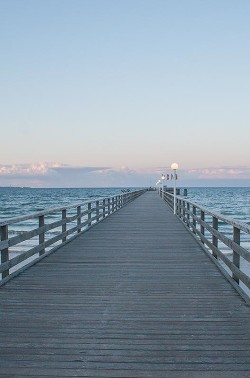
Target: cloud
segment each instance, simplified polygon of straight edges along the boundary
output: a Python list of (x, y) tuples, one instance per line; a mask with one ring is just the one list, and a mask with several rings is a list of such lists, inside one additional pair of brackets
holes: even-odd
[(250, 167), (242, 166), (238, 167), (227, 167), (213, 168), (215, 167), (206, 168), (190, 169), (183, 172), (185, 176), (189, 176), (202, 179), (235, 179), (249, 179), (250, 177)]
[(99, 174), (106, 175), (115, 175), (126, 176), (130, 176), (135, 174), (139, 172), (126, 166), (120, 166), (122, 167), (114, 168), (106, 168), (104, 171), (103, 169), (98, 171)]
[(72, 167), (65, 164), (55, 163), (41, 162), (43, 163), (31, 164), (24, 164), (4, 165), (0, 165), (0, 177), (21, 177), (40, 176), (44, 176), (55, 173), (60, 175), (67, 174), (79, 174), (89, 172), (93, 172), (102, 170), (104, 171), (110, 168), (108, 167)]
[(0, 177), (23, 177), (38, 176), (45, 175), (51, 170), (56, 169), (61, 166), (60, 165), (59, 163), (49, 163), (41, 162), (43, 163), (31, 164), (22, 164), (4, 165), (0, 164)]
[[(127, 187), (132, 186), (145, 187), (154, 186), (157, 180), (164, 174), (171, 173), (171, 168), (167, 169), (163, 167), (147, 167), (139, 169), (134, 169), (127, 166), (116, 167), (98, 166), (93, 167), (87, 166), (76, 167), (56, 162), (41, 162), (34, 164), (22, 164), (6, 165), (0, 164), (0, 186), (10, 186), (55, 187)], [(237, 167), (225, 167), (217, 168), (213, 167), (189, 169), (186, 170), (182, 169), (178, 169), (179, 186), (202, 186), (243, 185), (250, 185), (250, 167), (240, 166)], [(173, 182), (169, 181), (165, 183), (170, 186)]]
[(76, 175), (81, 174), (94, 172), (99, 173), (105, 172), (109, 170), (111, 168), (109, 167), (76, 167), (64, 166), (61, 166), (53, 168), (53, 171), (58, 173), (58, 174), (62, 175), (66, 174), (67, 175)]
[(87, 166), (79, 167), (73, 167), (68, 165), (55, 162), (40, 162), (42, 163), (30, 164), (26, 164), (0, 165), (0, 186), (7, 186), (11, 185), (18, 186), (25, 186), (46, 187), (50, 186), (52, 187), (83, 186), (94, 185), (94, 177), (111, 168), (109, 167), (85, 167)]

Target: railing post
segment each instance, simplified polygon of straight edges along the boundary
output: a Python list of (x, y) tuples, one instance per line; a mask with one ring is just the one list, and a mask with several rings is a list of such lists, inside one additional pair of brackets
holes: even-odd
[(181, 220), (182, 214), (182, 208), (181, 210), (182, 203), (181, 199), (178, 199), (177, 197), (177, 205), (176, 214)]
[(186, 215), (185, 212), (185, 200), (182, 200), (182, 219), (184, 223), (186, 223), (185, 216)]
[[(202, 235), (204, 236), (205, 232), (205, 229), (203, 225), (201, 223), (200, 230)], [(205, 214), (203, 210), (201, 210), (201, 221), (203, 221), (204, 223), (205, 219)], [(204, 245), (204, 241), (202, 240), (201, 241)]]
[(91, 227), (91, 219), (92, 211), (91, 213), (92, 207), (92, 205), (90, 201), (88, 204), (88, 227)]
[(96, 201), (96, 222), (98, 222), (100, 217), (99, 216), (99, 201)]
[(112, 213), (114, 212), (115, 206), (115, 202), (114, 204), (115, 200), (115, 197), (112, 197)]
[(178, 198), (176, 198), (175, 203), (175, 213), (178, 217), (179, 211), (179, 202)]
[(174, 211), (174, 203), (175, 201), (174, 196), (171, 196), (171, 203), (173, 211)]
[(193, 229), (193, 233), (196, 234), (196, 218), (195, 220), (196, 212), (196, 206), (193, 205), (193, 223), (192, 221), (194, 228)]
[(78, 206), (77, 209), (77, 224), (78, 228), (77, 232), (80, 233), (81, 231), (81, 206)]
[[(8, 240), (8, 225), (5, 225), (0, 227), (1, 239), (1, 241)], [(9, 261), (9, 251), (8, 247), (1, 251), (1, 263), (5, 263), (5, 262)], [(2, 279), (8, 276), (9, 274), (9, 269), (6, 269), (6, 270), (2, 272)]]
[(103, 217), (104, 219), (106, 215), (105, 214), (105, 209), (106, 211), (105, 205), (106, 207), (105, 203), (105, 199), (103, 199), (103, 205), (102, 203), (103, 207)]
[[(240, 245), (240, 229), (234, 226), (233, 229), (233, 240), (236, 244)], [(240, 268), (240, 256), (237, 252), (233, 250), (233, 264), (238, 268)], [(233, 273), (232, 277), (239, 285), (239, 279), (237, 275)]]
[(187, 224), (189, 228), (190, 226), (190, 212), (189, 214), (190, 210), (190, 205), (188, 201), (187, 204)]
[[(43, 244), (45, 241), (45, 235), (44, 231), (40, 233), (39, 234), (39, 245)], [(42, 216), (39, 216), (39, 228), (44, 227), (45, 223), (44, 219), (44, 215), (40, 215)], [(39, 254), (40, 256), (44, 254), (45, 252), (45, 248), (42, 248), (39, 252)]]
[(108, 198), (108, 215), (110, 215), (110, 198)]
[[(218, 228), (218, 219), (217, 217), (213, 217), (212, 222), (212, 226), (217, 232)], [(214, 234), (212, 237), (212, 243), (217, 249), (218, 247), (218, 239)], [(212, 252), (212, 254), (217, 260), (217, 254), (214, 252)]]
[[(62, 222), (63, 220), (62, 227), (62, 232), (63, 234), (66, 233), (67, 228), (66, 219), (66, 209), (63, 209), (62, 212)], [(65, 234), (62, 238), (62, 242), (65, 242), (67, 238)]]

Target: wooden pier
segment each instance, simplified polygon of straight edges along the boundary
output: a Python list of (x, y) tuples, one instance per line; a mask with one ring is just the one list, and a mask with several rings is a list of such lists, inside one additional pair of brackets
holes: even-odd
[(188, 377), (192, 378), (225, 377), (250, 377), (250, 308), (207, 255), (195, 239), (156, 192), (146, 192), (90, 229), (8, 282), (0, 288), (0, 377), (160, 377)]

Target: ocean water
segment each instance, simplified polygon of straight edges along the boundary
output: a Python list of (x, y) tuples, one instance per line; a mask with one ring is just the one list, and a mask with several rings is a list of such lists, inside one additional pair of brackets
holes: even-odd
[[(122, 190), (127, 188), (54, 188), (50, 189), (44, 188), (18, 188), (14, 187), (6, 188), (0, 187), (0, 221), (10, 218), (29, 214), (53, 207), (60, 207), (66, 205), (76, 204), (88, 200), (93, 200), (97, 198), (104, 198), (120, 194), (122, 194)], [(211, 210), (233, 218), (250, 225), (250, 188), (224, 188), (188, 188), (188, 194), (187, 199), (197, 203)], [(131, 190), (135, 190), (139, 188), (128, 188)]]
[[(55, 207), (59, 207), (81, 203), (87, 200), (93, 200), (97, 198), (104, 198), (122, 194), (122, 190), (128, 188), (52, 188), (36, 188), (0, 187), (0, 222), (10, 218), (25, 215)], [(130, 190), (135, 190), (138, 188), (130, 188)]]
[(219, 188), (213, 187), (208, 188), (188, 188), (188, 195), (186, 198), (191, 201), (199, 204), (213, 211), (220, 213), (225, 216), (230, 217), (242, 222), (246, 223), (250, 226), (250, 187), (223, 187)]

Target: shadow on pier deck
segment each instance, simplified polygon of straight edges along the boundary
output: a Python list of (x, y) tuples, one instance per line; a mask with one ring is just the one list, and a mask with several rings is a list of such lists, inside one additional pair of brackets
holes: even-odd
[(0, 289), (1, 314), (0, 319), (1, 346), (0, 361), (0, 377), (6, 377), (168, 377), (250, 377), (250, 309), (203, 251), (195, 240), (155, 192), (148, 192), (91, 229), (9, 282)]

